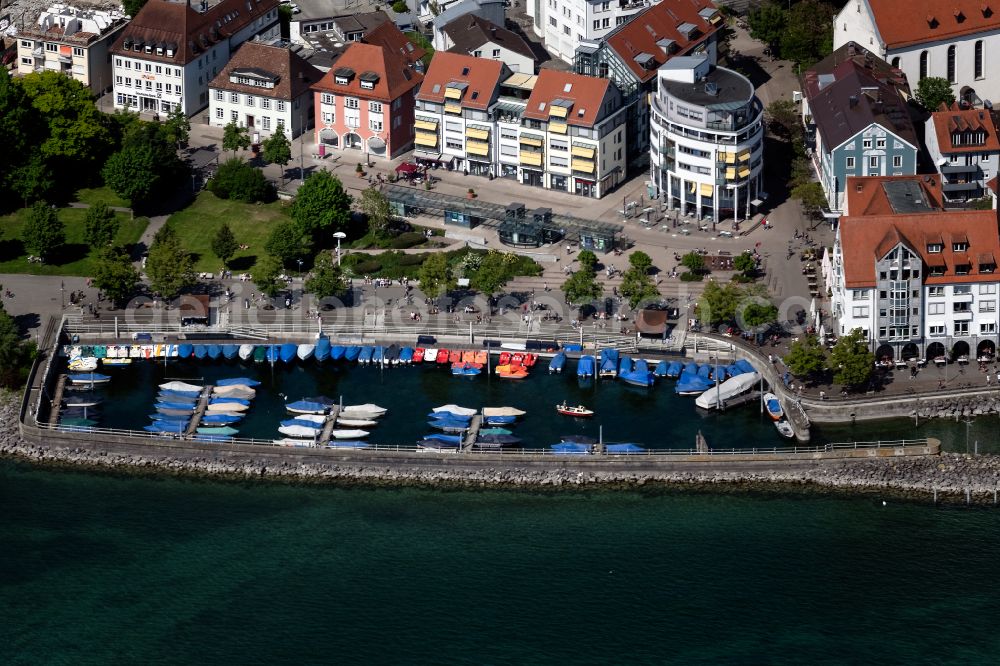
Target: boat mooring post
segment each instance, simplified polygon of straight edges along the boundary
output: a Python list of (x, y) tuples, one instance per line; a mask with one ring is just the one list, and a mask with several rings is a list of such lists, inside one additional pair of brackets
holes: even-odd
[(115, 333), (116, 340), (119, 336), (119, 327), (118, 325), (119, 321), (117, 315), (114, 319)]

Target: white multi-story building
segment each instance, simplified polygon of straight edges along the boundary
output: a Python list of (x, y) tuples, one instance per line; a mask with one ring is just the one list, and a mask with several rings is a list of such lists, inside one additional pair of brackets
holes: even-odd
[(1000, 254), (996, 210), (945, 211), (940, 205), (940, 186), (934, 175), (890, 178), (849, 178), (850, 199), (849, 209), (860, 211), (841, 218), (827, 276), (838, 336), (860, 328), (868, 338), (878, 360), (983, 356), (996, 356), (1000, 276), (997, 272), (997, 258)]
[(1000, 48), (1000, 5), (980, 0), (910, 0), (906, 4), (895, 0), (849, 0), (836, 17), (833, 38), (834, 49), (853, 41), (903, 71), (914, 91), (922, 77), (939, 77), (948, 79), (957, 97), (974, 105), (983, 100), (1000, 100), (1000, 69), (989, 55)]
[[(657, 3), (651, 0), (529, 0), (525, 5), (525, 11), (532, 20), (532, 30), (539, 37), (543, 38), (546, 50), (554, 56), (572, 64), (577, 48), (581, 42), (600, 42), (614, 29), (629, 22), (636, 14)], [(713, 7), (702, 9), (706, 17), (718, 14), (718, 10)], [(682, 21), (677, 21), (683, 32), (688, 26)]]
[(272, 41), (279, 37), (278, 0), (204, 0), (195, 7), (187, 0), (149, 0), (122, 32), (112, 47), (115, 107), (154, 113), (168, 113), (179, 106), (188, 117), (209, 104), (208, 84), (226, 65), (235, 49), (245, 42), (258, 36), (264, 41)]
[(650, 178), (670, 209), (716, 222), (731, 217), (737, 221), (748, 218), (761, 195), (764, 129), (762, 120), (763, 110), (750, 81), (735, 71), (713, 66), (706, 56), (685, 56), (671, 58), (658, 70), (658, 90), (651, 98), (650, 151)]
[(279, 126), (283, 127), (286, 135), (294, 138), (306, 130), (314, 115), (312, 85), (322, 78), (322, 73), (280, 42), (273, 44), (258, 42), (247, 42), (240, 47), (230, 61), (210, 84), (210, 124), (222, 127), (232, 122), (249, 129), (255, 143), (274, 132)]
[(502, 62), (443, 52), (436, 54), (419, 93), (416, 114), (416, 159), (437, 161), (470, 174), (508, 178), (527, 185), (598, 198), (605, 195), (625, 179), (625, 117), (620, 94), (609, 80), (544, 68), (538, 76), (522, 73), (512, 74)]
[(21, 75), (43, 71), (59, 71), (80, 82), (98, 94), (112, 86), (112, 71), (108, 55), (109, 47), (125, 26), (127, 17), (117, 10), (107, 11), (79, 8), (57, 2), (40, 14), (36, 25), (24, 29), (17, 35), (18, 43), (17, 73)]
[(1000, 144), (993, 112), (988, 109), (962, 109), (956, 103), (952, 108), (940, 110), (931, 114), (926, 122), (925, 142), (929, 157), (941, 175), (943, 193), (946, 201), (959, 203), (988, 196), (987, 182), (998, 174), (1000, 166)]

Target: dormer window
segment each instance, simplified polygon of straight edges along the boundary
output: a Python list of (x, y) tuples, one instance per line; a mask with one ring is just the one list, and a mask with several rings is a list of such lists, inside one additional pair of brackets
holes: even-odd
[(359, 78), (361, 89), (373, 90), (377, 81), (378, 81), (379, 77), (375, 72), (367, 71), (361, 74)]
[(334, 70), (334, 80), (336, 85), (348, 85), (355, 74), (354, 70), (347, 67), (342, 67)]
[(153, 51), (153, 46), (150, 44), (146, 44), (144, 47), (144, 52), (147, 54), (151, 54)]
[(164, 51), (162, 45), (157, 45), (156, 49), (156, 53), (158, 56), (162, 56)]
[(943, 248), (942, 244), (938, 243), (931, 243), (927, 245), (927, 252), (930, 254), (938, 254), (942, 252)]
[(955, 268), (955, 275), (968, 275), (971, 268), (970, 264), (963, 260), (963, 263), (956, 263)]
[(945, 266), (931, 266), (929, 270), (930, 270), (929, 275), (932, 277), (939, 277), (945, 274)]
[(374, 88), (374, 83), (370, 81), (366, 81), (362, 80), (360, 83), (361, 88), (364, 89), (369, 90), (373, 90)]
[(966, 252), (969, 246), (967, 242), (954, 242), (952, 250), (954, 252)]
[(174, 57), (174, 49), (172, 45), (168, 45), (166, 48), (166, 56), (172, 58)]

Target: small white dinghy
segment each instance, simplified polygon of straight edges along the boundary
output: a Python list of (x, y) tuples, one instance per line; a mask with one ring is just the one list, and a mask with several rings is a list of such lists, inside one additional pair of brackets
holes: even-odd
[(96, 370), (98, 363), (98, 359), (95, 357), (86, 357), (78, 356), (70, 359), (68, 366), (69, 370), (74, 371), (88, 372)]
[(239, 347), (238, 353), (240, 360), (248, 360), (252, 358), (255, 349), (255, 345), (249, 344), (244, 344)]
[(375, 426), (379, 423), (375, 420), (365, 419), (338, 418), (336, 422), (339, 425), (362, 428), (363, 427)]
[(336, 439), (356, 439), (366, 437), (370, 434), (367, 431), (358, 429), (335, 429), (331, 432), (331, 436)]
[(436, 413), (443, 412), (448, 412), (463, 416), (472, 416), (476, 414), (478, 410), (474, 409), (461, 407), (453, 404), (450, 404), (435, 408), (432, 411)]
[(203, 386), (195, 385), (179, 381), (173, 381), (158, 385), (160, 389), (175, 391), (203, 391)]
[(225, 402), (223, 403), (219, 403), (209, 404), (207, 407), (207, 411), (212, 412), (227, 412), (229, 413), (246, 411), (249, 407), (249, 405), (245, 405), (238, 403)]
[(313, 356), (315, 349), (315, 344), (299, 344), (297, 348), (297, 357), (303, 361), (307, 360)]
[(346, 416), (350, 416), (351, 413), (360, 412), (368, 414), (373, 414), (384, 415), (387, 411), (387, 409), (371, 403), (359, 405), (348, 405), (343, 408), (342, 413)]
[(298, 420), (307, 421), (319, 424), (325, 424), (327, 417), (326, 415), (310, 414), (296, 414), (294, 418)]
[(489, 417), (512, 416), (517, 417), (525, 415), (526, 411), (511, 407), (497, 407), (493, 408), (489, 407), (487, 408), (483, 408), (482, 412), (484, 417)]

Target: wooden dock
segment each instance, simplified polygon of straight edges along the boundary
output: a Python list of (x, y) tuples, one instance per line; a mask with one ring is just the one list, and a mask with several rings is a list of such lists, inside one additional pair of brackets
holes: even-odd
[(63, 373), (58, 378), (53, 399), (52, 398), (49, 422), (50, 426), (58, 424), (62, 406), (62, 402), (66, 384), (68, 379), (67, 374)]
[(336, 419), (338, 418), (340, 411), (340, 405), (334, 405), (331, 409), (328, 420), (325, 423), (320, 436), (319, 445), (324, 446), (329, 442), (332, 436), (332, 431), (336, 424)]
[(725, 411), (727, 409), (760, 400), (761, 396), (760, 391), (750, 391), (750, 392), (734, 397), (724, 401), (721, 407), (721, 411)]
[(208, 404), (214, 388), (212, 385), (208, 385), (203, 390), (195, 411), (184, 434), (188, 436), (194, 435), (201, 420), (207, 409)]
[(481, 414), (477, 414), (472, 417), (469, 428), (467, 429), (465, 438), (463, 441), (462, 450), (471, 450), (476, 442), (483, 422), (483, 418)]

